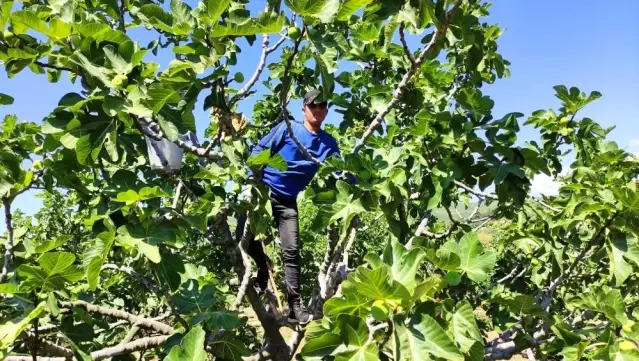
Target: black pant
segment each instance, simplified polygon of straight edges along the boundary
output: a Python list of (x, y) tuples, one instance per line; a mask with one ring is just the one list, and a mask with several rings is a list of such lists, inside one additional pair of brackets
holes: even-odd
[[(298, 212), (296, 199), (279, 198), (271, 195), (270, 199), (272, 207), (275, 222), (279, 230), (284, 265), (289, 307), (300, 303), (300, 250)], [(250, 232), (248, 252), (258, 266), (258, 278), (263, 277), (268, 275), (268, 259), (265, 253), (261, 242), (256, 240), (253, 234)], [(246, 220), (245, 215), (238, 220), (237, 235), (241, 237)]]

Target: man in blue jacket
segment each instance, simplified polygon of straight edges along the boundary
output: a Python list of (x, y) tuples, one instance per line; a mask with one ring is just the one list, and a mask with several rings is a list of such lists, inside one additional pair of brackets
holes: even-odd
[[(269, 187), (274, 219), (279, 229), (287, 289), (289, 309), (289, 318), (303, 324), (310, 322), (313, 318), (302, 305), (300, 298), (300, 247), (297, 203), (296, 197), (312, 180), (318, 170), (319, 166), (306, 158), (290, 134), (284, 120), (269, 132), (252, 150), (252, 155), (258, 154), (266, 149), (271, 149), (271, 155), (280, 154), (287, 163), (287, 170), (282, 172), (267, 166), (263, 169), (262, 182)], [(328, 113), (328, 103), (316, 101), (320, 95), (320, 90), (314, 89), (305, 94), (303, 102), (304, 123), (291, 121), (291, 127), (294, 135), (313, 157), (322, 161), (334, 154), (339, 155), (338, 143), (333, 137), (321, 129), (322, 124)], [(257, 277), (254, 283), (255, 288), (261, 293), (267, 288), (269, 273), (268, 261), (261, 243), (251, 236), (248, 253), (255, 261), (258, 267)], [(245, 220), (241, 219), (238, 228), (238, 235), (243, 231)]]

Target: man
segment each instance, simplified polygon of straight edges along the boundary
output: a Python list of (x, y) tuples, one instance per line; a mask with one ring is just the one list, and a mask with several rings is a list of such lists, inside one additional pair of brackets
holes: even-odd
[[(268, 166), (264, 168), (261, 181), (269, 187), (274, 218), (279, 230), (285, 272), (289, 309), (289, 318), (303, 324), (310, 322), (313, 318), (302, 305), (300, 297), (300, 249), (298, 215), (296, 197), (312, 180), (319, 167), (305, 156), (290, 135), (285, 121), (282, 121), (254, 147), (251, 155), (255, 155), (267, 149), (271, 149), (271, 155), (280, 154), (287, 163), (287, 170), (282, 172)], [(327, 102), (319, 102), (320, 90), (314, 89), (305, 94), (303, 102), (304, 123), (291, 121), (291, 127), (294, 135), (313, 157), (322, 161), (334, 154), (339, 155), (338, 143), (333, 137), (320, 128), (328, 112)], [(254, 285), (259, 292), (266, 290), (269, 278), (268, 260), (261, 243), (251, 236), (248, 252), (258, 265), (258, 270)], [(242, 232), (245, 220), (241, 219), (237, 234)]]

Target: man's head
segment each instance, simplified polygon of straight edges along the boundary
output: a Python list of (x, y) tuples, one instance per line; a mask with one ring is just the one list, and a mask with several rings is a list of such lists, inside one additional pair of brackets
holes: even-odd
[(322, 102), (321, 99), (321, 92), (317, 89), (313, 89), (305, 94), (303, 101), (303, 109), (305, 121), (309, 123), (312, 127), (319, 128), (326, 117), (328, 112), (328, 105), (326, 101)]

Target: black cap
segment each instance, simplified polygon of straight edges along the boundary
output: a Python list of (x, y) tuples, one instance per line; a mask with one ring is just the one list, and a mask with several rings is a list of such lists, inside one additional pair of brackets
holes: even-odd
[(315, 100), (321, 95), (321, 91), (318, 89), (312, 89), (309, 91), (304, 95), (303, 102), (304, 105), (315, 103)]

